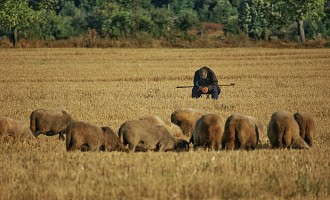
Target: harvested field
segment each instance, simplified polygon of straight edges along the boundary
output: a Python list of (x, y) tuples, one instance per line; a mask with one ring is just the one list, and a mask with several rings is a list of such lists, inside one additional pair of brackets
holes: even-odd
[[(19, 144), (9, 140), (0, 145), (0, 199), (330, 199), (330, 132), (328, 126), (330, 122), (330, 49), (274, 49), (252, 48), (194, 49), (40, 49), (0, 49), (0, 95), (1, 115), (24, 121), (28, 126), (30, 113), (37, 108), (57, 108), (69, 110), (74, 119), (85, 121), (100, 126), (109, 126), (116, 131), (122, 123), (128, 120), (138, 119), (147, 115), (158, 115), (168, 120), (174, 110), (188, 107), (217, 113), (225, 120), (234, 112), (258, 117), (266, 127), (273, 112), (280, 110), (287, 110), (293, 114), (299, 111), (308, 112), (314, 117), (316, 124), (316, 133), (315, 142), (311, 150), (272, 150), (268, 143), (260, 145), (253, 151), (213, 151), (165, 152), (126, 153), (114, 152), (66, 152), (65, 143), (56, 136), (39, 136), (37, 144)], [(216, 101), (204, 98), (198, 99), (191, 99), (191, 89), (176, 89), (176, 86), (193, 85), (193, 75), (196, 69), (208, 65), (217, 74), (220, 84), (236, 83), (234, 87), (223, 87), (220, 99)], [(267, 137), (265, 132), (261, 137), (265, 142)]]

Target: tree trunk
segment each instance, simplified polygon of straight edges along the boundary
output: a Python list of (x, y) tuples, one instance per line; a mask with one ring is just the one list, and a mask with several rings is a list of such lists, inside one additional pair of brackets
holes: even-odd
[(17, 43), (17, 31), (18, 33), (17, 28), (14, 28), (13, 31), (13, 37), (12, 35), (13, 39), (12, 37), (13, 47), (15, 47)]
[(305, 43), (305, 34), (303, 24), (303, 20), (297, 20), (296, 23), (297, 21), (297, 25), (299, 40), (299, 42)]

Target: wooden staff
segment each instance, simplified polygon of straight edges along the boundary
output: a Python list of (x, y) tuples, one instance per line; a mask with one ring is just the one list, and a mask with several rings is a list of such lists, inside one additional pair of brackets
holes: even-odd
[[(235, 84), (236, 83), (232, 83), (228, 84), (222, 84), (218, 85), (219, 87), (226, 86), (234, 86)], [(178, 86), (175, 88), (191, 88), (195, 86), (193, 86)]]

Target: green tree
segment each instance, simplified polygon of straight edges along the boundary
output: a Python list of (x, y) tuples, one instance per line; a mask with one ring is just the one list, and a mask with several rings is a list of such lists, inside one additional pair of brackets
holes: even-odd
[(118, 35), (113, 34), (113, 30), (110, 28), (113, 26), (112, 22), (113, 24), (112, 18), (114, 14), (115, 13), (119, 12), (121, 8), (119, 4), (115, 3), (105, 3), (99, 7), (98, 8), (93, 10), (93, 12), (89, 15), (88, 20), (88, 25), (96, 29), (98, 33), (100, 33), (103, 37), (107, 35), (114, 37)]
[(155, 25), (154, 36), (159, 37), (164, 36), (167, 37), (173, 27), (174, 23), (174, 19), (176, 18), (173, 13), (169, 9), (165, 8), (157, 8), (153, 10), (152, 9), (151, 16), (153, 21)]
[[(76, 7), (83, 10), (83, 11), (90, 12), (92, 11), (97, 7), (101, 6), (104, 2), (108, 2), (109, 1), (99, 0), (74, 0), (74, 3)], [(71, 0), (67, 0), (65, 1), (69, 1)]]
[(117, 37), (127, 38), (131, 36), (132, 36), (132, 24), (133, 26), (132, 17), (132, 13), (128, 11), (121, 11), (114, 13), (114, 15), (112, 17), (112, 22), (110, 28), (110, 35)]
[(193, 10), (195, 4), (194, 1), (190, 0), (171, 0), (168, 6), (168, 8), (172, 10), (175, 14), (177, 14), (181, 12), (186, 12), (186, 10)]
[(174, 22), (180, 30), (184, 31), (186, 33), (188, 29), (192, 28), (193, 26), (198, 25), (199, 21), (198, 15), (197, 14), (194, 10), (190, 9), (184, 9), (179, 12), (178, 16), (175, 20)]
[(34, 10), (40, 11), (43, 10), (48, 11), (52, 11), (56, 10), (59, 5), (59, 4), (58, 0), (28, 0), (29, 4), (33, 9)]
[(172, 0), (151, 0), (151, 4), (158, 8), (165, 7), (167, 7), (171, 1)]
[(65, 2), (64, 1), (63, 7), (60, 12), (59, 15), (59, 16), (63, 18), (63, 21), (68, 21), (73, 30), (71, 36), (77, 36), (81, 34), (85, 33), (88, 27), (87, 22), (87, 16), (84, 10), (83, 9), (79, 9), (76, 7), (75, 6), (73, 2), (69, 1)]
[(271, 13), (271, 7), (270, 3), (266, 0), (246, 0), (244, 1), (243, 1), (240, 7), (239, 18), (239, 23), (241, 27), (241, 29), (251, 37), (255, 39), (265, 38), (266, 40), (268, 37), (268, 31), (270, 27), (269, 21), (268, 18), (269, 13)]
[(276, 10), (277, 8), (286, 23), (289, 24), (293, 22), (297, 23), (297, 30), (300, 42), (304, 43), (305, 41), (305, 35), (303, 22), (306, 18), (310, 19), (310, 23), (315, 24), (320, 20), (323, 14), (324, 10), (324, 0), (283, 0), (279, 1), (275, 0), (272, 0), (272, 2)]
[(229, 17), (237, 15), (237, 10), (231, 4), (229, 0), (203, 0), (205, 1), (198, 0), (200, 1), (196, 1), (195, 8), (198, 12), (199, 18), (201, 21), (205, 21), (219, 23), (226, 24), (228, 21)]
[(15, 46), (17, 42), (18, 36), (18, 31), (22, 30), (30, 26), (31, 23), (37, 20), (37, 16), (33, 9), (28, 5), (28, 1), (24, 0), (2, 0), (0, 3), (0, 22), (1, 26), (12, 34), (12, 38), (13, 46)]
[(238, 16), (236, 15), (237, 16), (232, 16), (228, 18), (228, 20), (224, 26), (224, 30), (226, 34), (230, 33), (235, 34), (239, 34), (240, 31), (238, 21)]
[(324, 15), (321, 21), (319, 21), (318, 26), (320, 32), (325, 38), (330, 39), (330, 0), (325, 0), (324, 7)]
[(65, 1), (61, 6), (62, 8), (58, 10), (58, 14), (55, 13), (53, 8), (38, 8), (34, 6), (37, 10), (38, 15), (38, 19), (37, 23), (33, 23), (29, 28), (26, 32), (30, 38), (36, 37), (43, 40), (63, 39), (67, 39), (73, 36), (76, 36), (84, 32), (80, 30), (83, 26), (78, 22), (80, 21), (75, 22), (73, 21), (78, 11), (74, 6), (72, 2)]
[(99, 33), (103, 36), (109, 35), (111, 37), (117, 38), (121, 37), (126, 38), (132, 36), (133, 24), (133, 15), (132, 11), (128, 9), (124, 9), (120, 4), (114, 3), (107, 3), (107, 2), (102, 5), (99, 8), (95, 9), (90, 18), (89, 23), (89, 24), (93, 25)]

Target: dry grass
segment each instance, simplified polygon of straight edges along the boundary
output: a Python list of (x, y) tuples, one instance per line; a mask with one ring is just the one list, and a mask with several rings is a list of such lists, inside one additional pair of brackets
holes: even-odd
[[(54, 137), (39, 136), (39, 143), (34, 145), (5, 143), (0, 145), (0, 199), (256, 199), (330, 199), (329, 147), (330, 143), (329, 123), (330, 85), (330, 49), (283, 49), (235, 48), (233, 49), (0, 49), (0, 89), (1, 115), (23, 120), (28, 126), (30, 113), (36, 108), (61, 108), (69, 110), (76, 120), (84, 120), (99, 126), (108, 125), (116, 131), (124, 121), (156, 114), (169, 120), (172, 112), (179, 108), (188, 107), (217, 112), (224, 120), (234, 112), (256, 116), (261, 119), (266, 126), (273, 112), (284, 109), (290, 112), (305, 111), (313, 115), (317, 125), (317, 133), (313, 150), (271, 150), (267, 144), (254, 151), (208, 152), (203, 151), (180, 153), (169, 152), (163, 153), (150, 152), (144, 153), (90, 152), (85, 153), (79, 152), (67, 153), (63, 142)], [(195, 70), (204, 65), (210, 66), (217, 74), (221, 84), (236, 82), (235, 87), (223, 87), (221, 96), (218, 101), (206, 99), (190, 99), (191, 89), (175, 89), (179, 85), (192, 85), (192, 77)]]

